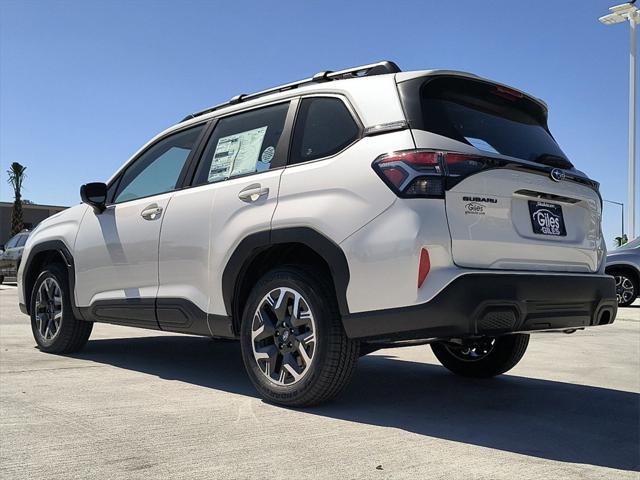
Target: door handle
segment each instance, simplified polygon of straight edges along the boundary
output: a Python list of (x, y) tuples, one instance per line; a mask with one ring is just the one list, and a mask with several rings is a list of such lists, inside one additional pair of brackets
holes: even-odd
[(155, 220), (159, 218), (163, 210), (161, 207), (154, 203), (155, 204), (148, 205), (141, 213), (142, 218), (146, 220)]
[(253, 202), (257, 201), (261, 197), (269, 194), (269, 188), (265, 187), (264, 188), (259, 184), (253, 184), (246, 187), (239, 192), (238, 197), (242, 200), (246, 202)]

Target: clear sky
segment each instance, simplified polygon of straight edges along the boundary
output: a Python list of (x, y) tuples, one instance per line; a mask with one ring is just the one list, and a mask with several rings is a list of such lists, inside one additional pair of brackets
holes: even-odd
[[(385, 59), (396, 61), (403, 70), (441, 68), (469, 71), (519, 88), (542, 98), (550, 105), (550, 129), (575, 165), (600, 182), (603, 198), (626, 202), (629, 28), (625, 24), (604, 27), (597, 20), (615, 0), (462, 1), (269, 1), (56, 1), (0, 0), (0, 200), (13, 200), (4, 172), (13, 160), (28, 166), (24, 197), (38, 203), (71, 205), (79, 201), (79, 187), (83, 182), (105, 180), (148, 139), (189, 113), (238, 95), (309, 76), (321, 70), (333, 70)], [(606, 205), (604, 223), (607, 244), (620, 230), (620, 208)]]

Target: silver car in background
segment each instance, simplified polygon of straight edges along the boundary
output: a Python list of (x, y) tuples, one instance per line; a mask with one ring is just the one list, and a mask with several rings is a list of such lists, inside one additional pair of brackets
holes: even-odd
[(606, 267), (606, 273), (615, 277), (616, 285), (616, 294), (619, 306), (623, 307), (631, 305), (636, 299), (639, 291), (640, 277), (640, 237), (608, 253)]

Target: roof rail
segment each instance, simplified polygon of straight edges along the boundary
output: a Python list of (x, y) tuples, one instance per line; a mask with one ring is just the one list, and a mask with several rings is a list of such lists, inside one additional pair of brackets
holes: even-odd
[(233, 97), (228, 101), (203, 110), (188, 115), (181, 120), (181, 122), (207, 114), (227, 106), (258, 98), (264, 96), (297, 88), (303, 85), (311, 83), (319, 83), (343, 79), (364, 77), (401, 72), (401, 70), (394, 62), (388, 61), (381, 61), (381, 62), (359, 66), (337, 71), (325, 71), (319, 72), (312, 77), (268, 89), (254, 93), (237, 95)]

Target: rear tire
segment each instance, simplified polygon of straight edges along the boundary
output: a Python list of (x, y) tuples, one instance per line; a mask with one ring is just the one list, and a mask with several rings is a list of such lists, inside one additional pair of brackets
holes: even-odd
[(58, 264), (49, 264), (40, 274), (36, 280), (32, 292), (30, 306), (31, 325), (34, 338), (40, 350), (49, 353), (65, 354), (78, 351), (87, 343), (94, 323), (76, 319), (73, 315), (68, 278), (66, 269)]
[(433, 352), (442, 365), (454, 373), (465, 377), (482, 378), (492, 377), (506, 372), (515, 366), (522, 358), (527, 348), (529, 341), (529, 334), (515, 334), (485, 340), (476, 347), (469, 345), (456, 346), (443, 342), (430, 344)]
[(250, 379), (262, 397), (269, 402), (292, 407), (298, 407), (314, 405), (327, 401), (339, 394), (349, 382), (354, 372), (359, 354), (359, 342), (350, 340), (344, 332), (334, 292), (329, 280), (310, 267), (284, 266), (266, 273), (255, 285), (247, 300), (243, 315), (240, 336), (243, 360)]
[(0, 285), (3, 284), (4, 280), (4, 276), (0, 276)]

